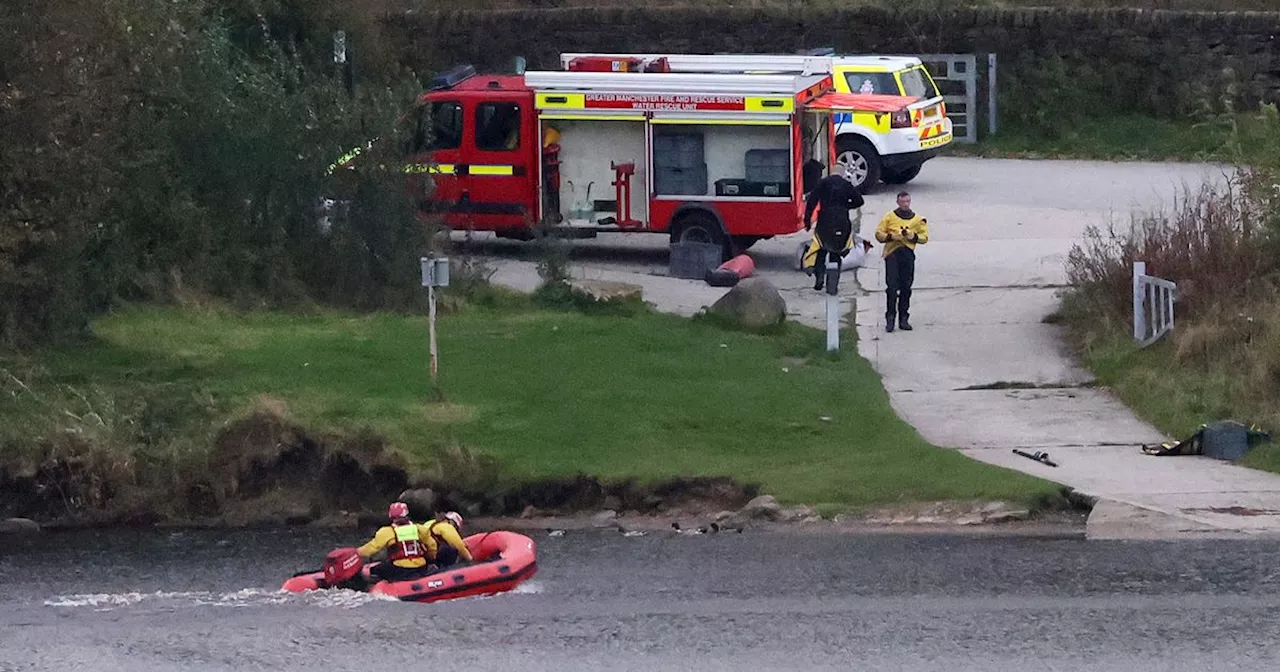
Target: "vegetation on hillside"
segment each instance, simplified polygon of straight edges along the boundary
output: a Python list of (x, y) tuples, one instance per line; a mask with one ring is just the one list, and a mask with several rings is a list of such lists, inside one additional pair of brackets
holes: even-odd
[[(342, 0), (191, 0), (11, 0), (0, 8), (0, 190), (6, 196), (0, 208), (0, 350), (83, 334), (91, 319), (121, 300), (166, 301), (214, 296), (247, 304), (294, 305), (313, 300), (360, 307), (403, 304), (415, 296), (416, 260), (427, 234), (414, 219), (403, 187), (373, 172), (351, 176), (352, 216), (330, 232), (316, 226), (315, 212), (321, 196), (331, 192), (325, 169), (339, 156), (371, 137), (392, 134), (391, 122), (418, 88), (410, 73), (402, 73), (381, 46), (379, 23)], [(332, 61), (332, 34), (337, 27), (345, 28), (361, 85), (350, 91)], [(393, 143), (382, 143), (372, 153), (391, 151)]]
[[(937, 9), (961, 6), (1001, 8), (1038, 7), (1045, 8), (1120, 9), (1128, 8), (1185, 11), (1277, 11), (1272, 0), (968, 0), (958, 3), (941, 0), (716, 0), (694, 3), (689, 0), (646, 0), (640, 5), (648, 7), (683, 6), (694, 4), (702, 6), (820, 8), (827, 7), (876, 6), (891, 9), (914, 8)], [(563, 7), (636, 6), (637, 3), (620, 0), (473, 0), (468, 6), (473, 9), (539, 9)], [(379, 14), (430, 11), (437, 9), (438, 5), (430, 0), (378, 0), (367, 4), (368, 8)]]

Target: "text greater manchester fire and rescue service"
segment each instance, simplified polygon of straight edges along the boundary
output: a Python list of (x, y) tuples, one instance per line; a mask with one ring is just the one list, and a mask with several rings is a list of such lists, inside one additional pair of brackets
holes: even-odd
[(651, 110), (740, 110), (745, 107), (745, 98), (741, 96), (687, 95), (619, 94), (586, 94), (584, 98), (585, 106), (589, 108), (601, 108)]

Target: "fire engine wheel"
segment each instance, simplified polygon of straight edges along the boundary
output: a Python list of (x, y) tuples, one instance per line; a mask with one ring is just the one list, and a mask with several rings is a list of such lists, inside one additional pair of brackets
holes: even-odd
[(837, 143), (836, 169), (846, 177), (850, 183), (862, 193), (866, 193), (870, 189), (879, 181), (881, 171), (880, 158), (874, 148), (867, 142), (860, 138), (840, 138)]
[(718, 221), (711, 215), (704, 212), (691, 212), (680, 216), (673, 231), (672, 242), (683, 242), (705, 243), (717, 245), (722, 248), (722, 256), (727, 258), (729, 252), (728, 247), (729, 241)]
[(886, 184), (899, 185), (908, 183), (920, 173), (922, 166), (917, 165), (908, 168), (897, 170), (884, 169), (881, 180)]

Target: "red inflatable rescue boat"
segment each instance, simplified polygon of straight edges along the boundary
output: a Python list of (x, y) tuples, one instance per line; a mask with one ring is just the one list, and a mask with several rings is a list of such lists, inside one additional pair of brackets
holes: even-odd
[(464, 540), (475, 561), (458, 565), (408, 580), (390, 582), (371, 577), (369, 570), (378, 563), (365, 566), (354, 548), (335, 549), (326, 556), (323, 570), (298, 573), (286, 581), (281, 588), (286, 591), (299, 592), (332, 588), (360, 590), (371, 593), (389, 595), (405, 601), (431, 602), (468, 597), (490, 595), (510, 591), (536, 574), (536, 545), (529, 537), (509, 531), (495, 531), (468, 536)]

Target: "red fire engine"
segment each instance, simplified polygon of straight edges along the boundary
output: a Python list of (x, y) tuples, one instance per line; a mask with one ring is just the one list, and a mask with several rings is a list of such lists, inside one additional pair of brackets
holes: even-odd
[(757, 64), (735, 58), (735, 73), (672, 73), (663, 59), (587, 57), (569, 62), (565, 71), (533, 71), (520, 75), (478, 75), (468, 66), (440, 75), (421, 99), (416, 163), (423, 167), (420, 211), (441, 216), (449, 228), (492, 231), (503, 237), (530, 239), (539, 222), (569, 237), (591, 237), (604, 232), (665, 232), (673, 243), (691, 241), (719, 244), (727, 257), (762, 239), (795, 233), (803, 228), (806, 163), (817, 161), (829, 166), (833, 160), (831, 109), (895, 109), (905, 103), (892, 96), (862, 96), (833, 93), (830, 57), (762, 56)]

